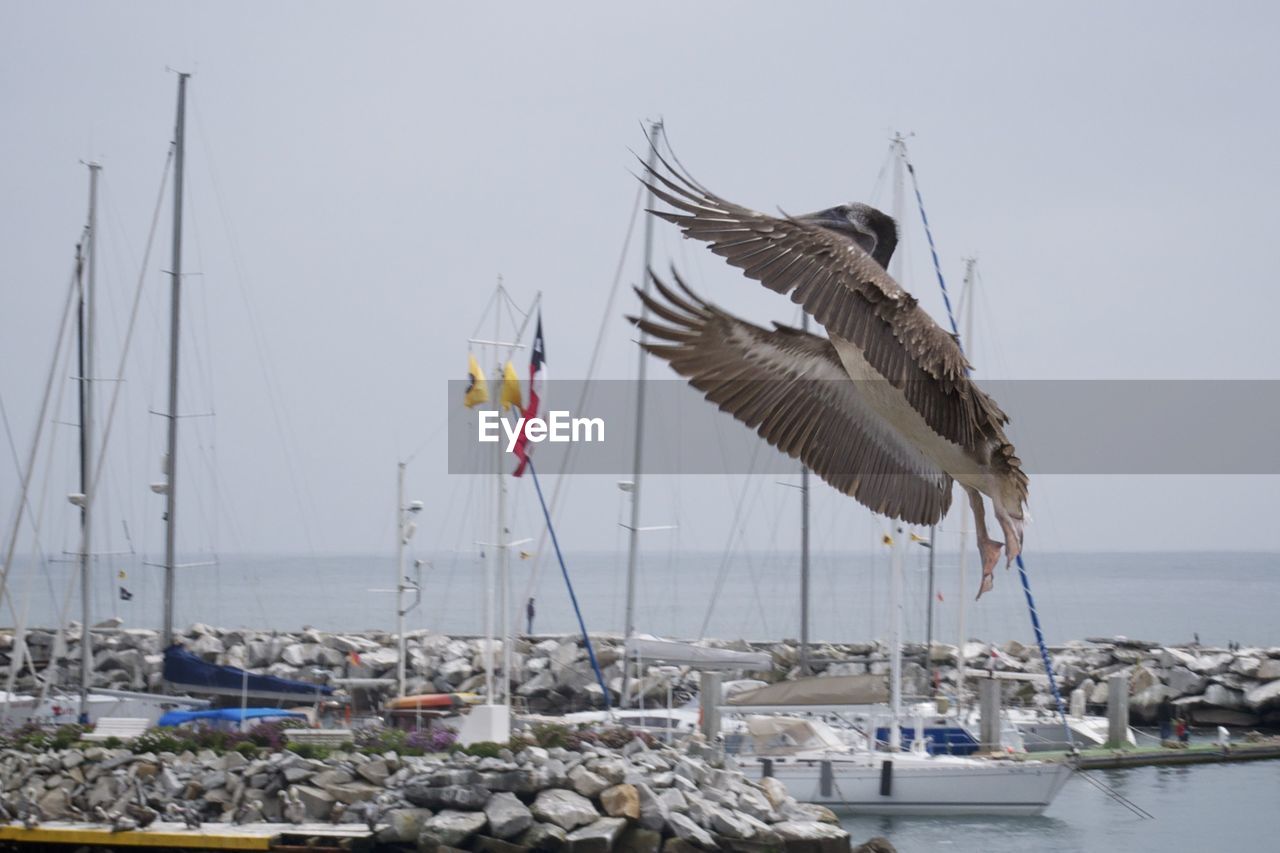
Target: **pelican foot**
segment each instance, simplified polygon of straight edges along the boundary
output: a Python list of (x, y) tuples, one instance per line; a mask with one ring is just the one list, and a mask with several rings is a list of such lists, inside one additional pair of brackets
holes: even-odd
[(1003, 543), (985, 538), (978, 543), (982, 566), (982, 580), (979, 592), (975, 600), (993, 587), (993, 571), (998, 562)]

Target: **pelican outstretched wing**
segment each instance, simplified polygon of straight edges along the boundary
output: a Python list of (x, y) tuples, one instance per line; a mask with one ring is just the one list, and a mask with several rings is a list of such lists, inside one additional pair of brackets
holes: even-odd
[(833, 345), (821, 337), (782, 325), (770, 331), (742, 320), (700, 299), (676, 276), (682, 296), (655, 276), (651, 278), (661, 298), (639, 294), (654, 319), (630, 318), (657, 342), (645, 342), (645, 350), (663, 359), (711, 401), (756, 432), (771, 445), (803, 463), (833, 487), (876, 512), (921, 525), (936, 523), (945, 513), (950, 502), (952, 478), (870, 410), (843, 367)]
[(786, 293), (833, 336), (853, 343), (872, 367), (900, 391), (937, 434), (969, 450), (990, 439), (1006, 443), (1002, 429), (1008, 418), (967, 376), (968, 364), (954, 336), (943, 330), (881, 266), (858, 245), (829, 230), (791, 218), (770, 216), (735, 204), (717, 196), (660, 157), (660, 170), (647, 170), (646, 186), (676, 211), (649, 211), (679, 226), (686, 236), (706, 242), (711, 250), (775, 292)]

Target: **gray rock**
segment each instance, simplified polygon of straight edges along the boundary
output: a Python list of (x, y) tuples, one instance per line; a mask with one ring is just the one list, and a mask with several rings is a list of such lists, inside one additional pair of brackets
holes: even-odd
[(71, 817), (70, 807), (70, 798), (66, 790), (56, 786), (38, 799), (39, 808), (47, 820), (61, 820)]
[(373, 785), (384, 786), (390, 773), (387, 762), (381, 759), (366, 762), (357, 767), (357, 774)]
[(508, 839), (516, 837), (526, 830), (533, 822), (533, 813), (513, 793), (499, 792), (492, 795), (483, 808), (488, 821), (490, 833), (500, 839)]
[(830, 839), (843, 840), (849, 838), (848, 833), (836, 826), (816, 821), (807, 821), (787, 820), (773, 824), (772, 829), (786, 841), (801, 841)]
[(661, 833), (667, 826), (671, 811), (667, 803), (654, 792), (648, 785), (642, 783), (634, 786), (638, 795), (640, 814), (639, 822), (642, 827)]
[[(371, 800), (376, 798), (384, 792), (383, 787), (361, 782), (348, 782), (350, 783), (333, 784), (324, 786), (324, 790), (331, 794), (338, 802), (349, 804)], [(481, 788), (485, 796), (487, 800), (488, 792)]]
[(1251, 689), (1245, 693), (1243, 698), (1244, 704), (1252, 711), (1267, 711), (1280, 706), (1280, 681), (1273, 681), (1268, 683), (1261, 684)]
[(1195, 673), (1185, 667), (1178, 666), (1169, 669), (1166, 676), (1168, 686), (1182, 696), (1200, 693), (1205, 687), (1207, 683), (1205, 676)]
[(705, 850), (716, 850), (717, 846), (711, 835), (688, 816), (673, 812), (668, 819), (668, 826), (677, 838), (694, 845)]
[(683, 813), (687, 813), (690, 809), (688, 798), (690, 796), (700, 796), (696, 790), (685, 792), (674, 788), (662, 791), (659, 798), (667, 807), (671, 811)]
[(536, 853), (558, 853), (566, 846), (567, 832), (559, 826), (549, 823), (533, 823), (517, 840), (518, 844)]
[(1268, 681), (1280, 679), (1280, 661), (1273, 656), (1265, 660), (1260, 661), (1259, 666), (1253, 676), (1262, 681)]
[(378, 832), (378, 841), (385, 843), (415, 843), (421, 833), (423, 823), (433, 815), (430, 809), (420, 808), (398, 808), (387, 811), (381, 818), (387, 825)]
[(598, 758), (587, 762), (588, 768), (598, 775), (614, 785), (623, 783), (627, 772), (627, 766), (625, 762), (615, 758)]
[(489, 772), (480, 774), (480, 784), (492, 791), (510, 792), (520, 794), (535, 794), (540, 790), (547, 786), (549, 777), (544, 773), (536, 769), (521, 768), (516, 770), (501, 772)]
[(628, 823), (624, 818), (605, 817), (568, 833), (567, 840), (571, 853), (608, 853)]
[(658, 853), (661, 847), (662, 841), (661, 833), (651, 830), (636, 826), (632, 826), (622, 832), (616, 843), (613, 853)]
[(713, 807), (710, 812), (710, 829), (720, 835), (735, 839), (751, 839), (756, 834), (753, 825), (748, 823), (738, 815), (722, 807)]
[(318, 821), (327, 819), (332, 811), (335, 800), (333, 795), (322, 789), (307, 785), (294, 785), (291, 790), (298, 795), (304, 807), (307, 820)]
[(552, 788), (539, 793), (530, 809), (540, 822), (555, 824), (568, 832), (580, 826), (593, 822), (600, 816), (589, 800), (574, 791)]
[(487, 820), (483, 813), (445, 810), (423, 821), (418, 840), (419, 849), (431, 850), (441, 845), (458, 848), (474, 835), (484, 829)]
[(737, 796), (737, 809), (768, 824), (777, 820), (777, 815), (767, 797), (757, 789), (744, 786)]
[(478, 785), (453, 785), (442, 787), (426, 787), (410, 785), (404, 789), (404, 798), (414, 805), (439, 810), (482, 810), (492, 795), (487, 789)]
[(584, 766), (580, 764), (568, 773), (567, 777), (576, 792), (587, 798), (594, 798), (610, 785), (609, 781), (589, 770)]

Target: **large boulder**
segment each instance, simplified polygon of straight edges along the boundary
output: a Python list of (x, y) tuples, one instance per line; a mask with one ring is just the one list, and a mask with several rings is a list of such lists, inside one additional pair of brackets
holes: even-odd
[(385, 843), (397, 843), (408, 844), (415, 843), (421, 834), (422, 827), (426, 820), (433, 816), (431, 810), (423, 808), (399, 808), (389, 810), (383, 816), (381, 820), (387, 824), (378, 832), (378, 841)]
[(531, 810), (513, 794), (506, 792), (500, 792), (492, 795), (483, 808), (489, 823), (489, 833), (500, 839), (510, 839), (516, 837), (531, 826), (534, 819)]
[(704, 850), (714, 850), (718, 847), (711, 835), (691, 818), (685, 815), (673, 812), (668, 819), (668, 826), (677, 838)]
[(489, 790), (479, 785), (447, 785), (440, 787), (406, 787), (404, 796), (412, 804), (438, 810), (464, 810), (471, 811), (483, 809), (491, 797)]
[(433, 850), (441, 846), (460, 847), (469, 839), (485, 827), (487, 820), (483, 813), (445, 810), (424, 821), (418, 839), (419, 849)]
[(671, 812), (670, 808), (664, 799), (660, 797), (646, 784), (638, 784), (634, 786), (638, 797), (640, 814), (639, 822), (642, 827), (662, 833), (668, 823)]
[(1273, 681), (1268, 683), (1261, 684), (1245, 693), (1243, 699), (1246, 706), (1251, 710), (1260, 712), (1280, 707), (1280, 681)]
[(623, 817), (638, 821), (640, 817), (640, 810), (639, 795), (634, 785), (624, 783), (607, 788), (600, 793), (600, 802), (606, 814), (612, 817)]
[(567, 832), (597, 820), (599, 815), (591, 801), (574, 791), (557, 788), (542, 790), (537, 796), (531, 808), (533, 815), (540, 821), (558, 826)]
[(308, 785), (295, 785), (290, 789), (298, 795), (304, 807), (307, 821), (320, 821), (328, 819), (332, 810), (335, 799), (333, 795), (323, 789)]
[(579, 764), (568, 773), (568, 780), (576, 792), (587, 798), (594, 798), (610, 785), (609, 781), (588, 769), (585, 765)]
[(567, 837), (570, 853), (608, 853), (628, 823), (624, 818), (605, 817), (570, 832)]
[(567, 832), (556, 824), (535, 822), (523, 833), (516, 839), (519, 845), (535, 853), (559, 853), (566, 845)]

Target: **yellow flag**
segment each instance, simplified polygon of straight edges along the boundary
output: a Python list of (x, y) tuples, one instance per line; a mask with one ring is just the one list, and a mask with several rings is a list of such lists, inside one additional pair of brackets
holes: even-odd
[(468, 369), (469, 381), (464, 398), (464, 404), (467, 408), (471, 408), (479, 404), (487, 402), (489, 398), (487, 383), (478, 363), (473, 355), (469, 353), (469, 364)]
[(884, 534), (882, 537), (882, 544), (887, 546), (891, 546), (894, 544), (894, 540), (892, 538), (889, 534)]
[(929, 541), (927, 538), (920, 536), (913, 532), (910, 535), (910, 541), (914, 543), (926, 543)]
[(500, 395), (500, 402), (504, 412), (513, 405), (518, 409), (522, 409), (522, 400), (520, 384), (517, 374), (512, 362), (508, 360), (504, 367), (502, 385)]

